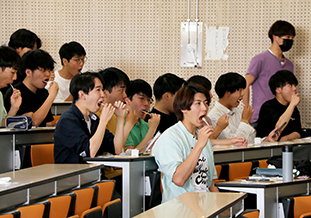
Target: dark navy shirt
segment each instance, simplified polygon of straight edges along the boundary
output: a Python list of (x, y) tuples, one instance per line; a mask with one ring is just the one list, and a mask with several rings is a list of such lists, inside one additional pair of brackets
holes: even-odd
[[(92, 113), (90, 114), (91, 126), (91, 134), (84, 117), (80, 111), (74, 103), (73, 103), (69, 109), (61, 115), (56, 127), (54, 135), (54, 155), (55, 163), (86, 163), (83, 159), (85, 157), (90, 157), (90, 139), (95, 133), (99, 124), (99, 117)], [(115, 154), (114, 143), (114, 135), (106, 129), (102, 129), (105, 133), (102, 143), (97, 153), (97, 154), (101, 155), (105, 151), (110, 153)]]

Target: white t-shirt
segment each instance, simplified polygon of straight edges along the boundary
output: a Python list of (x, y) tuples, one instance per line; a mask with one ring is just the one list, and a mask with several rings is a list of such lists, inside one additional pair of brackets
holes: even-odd
[(199, 158), (196, 166), (192, 175), (191, 174), (191, 179), (193, 183), (195, 192), (209, 192), (209, 190), (207, 186), (208, 174), (208, 164), (207, 159), (201, 152), (200, 158)]
[[(69, 91), (70, 83), (71, 80), (69, 79), (64, 79), (64, 78), (60, 76), (58, 71), (55, 71), (55, 77), (54, 81), (58, 83), (59, 88), (56, 98), (55, 96), (54, 102), (62, 102), (66, 100), (69, 97), (70, 93)], [(50, 81), (45, 88), (48, 89), (50, 85)]]

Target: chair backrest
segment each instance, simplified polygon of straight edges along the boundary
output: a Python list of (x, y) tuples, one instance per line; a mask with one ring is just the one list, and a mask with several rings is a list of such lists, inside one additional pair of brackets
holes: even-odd
[(32, 166), (35, 166), (45, 164), (54, 164), (54, 144), (40, 144), (36, 145), (31, 145), (31, 160)]
[(50, 214), (49, 218), (66, 218), (69, 216), (73, 215), (74, 213), (75, 202), (76, 196), (74, 193), (69, 193), (71, 194), (60, 196), (59, 196), (47, 199), (51, 204), (50, 209)]
[(20, 218), (20, 211), (19, 211), (15, 210), (17, 211), (12, 211), (2, 215), (0, 215), (0, 218)]
[(115, 185), (115, 182), (113, 181), (105, 181), (94, 184), (98, 187), (97, 207), (98, 206), (103, 207), (107, 202), (111, 201), (111, 199)]
[(246, 210), (239, 215), (238, 218), (240, 217), (243, 218), (241, 217), (246, 218), (259, 218), (260, 211), (257, 209), (248, 209)]
[(218, 180), (221, 172), (222, 166), (220, 165), (215, 165), (215, 166), (217, 173), (217, 178)]
[(102, 210), (100, 206), (99, 206), (92, 208), (85, 211), (81, 214), (80, 218), (102, 218)]
[(299, 197), (294, 197), (294, 218), (299, 218), (302, 214), (306, 213), (311, 212), (311, 196), (297, 196)]
[(60, 117), (60, 115), (54, 115), (53, 117), (54, 119), (55, 120), (51, 121), (51, 125), (54, 126), (56, 125)]
[(229, 181), (232, 181), (236, 179), (241, 179), (248, 178), (248, 177), (250, 174), (252, 166), (252, 163), (250, 162), (240, 162), (238, 163), (230, 163), (229, 166)]
[(76, 194), (75, 210), (74, 214), (77, 215), (81, 216), (82, 212), (87, 210), (91, 208), (93, 202), (93, 198), (97, 193), (94, 192), (98, 190), (99, 189), (95, 189), (95, 187), (87, 187), (89, 188), (84, 188), (75, 190), (72, 192)]
[(259, 168), (267, 168), (268, 166), (267, 159), (265, 159), (257, 161), (259, 162)]
[(39, 204), (30, 205), (21, 207), (16, 210), (20, 211), (20, 218), (48, 218), (49, 216), (50, 206), (50, 202), (46, 201)]
[(311, 212), (306, 213), (302, 214), (299, 218), (311, 218)]

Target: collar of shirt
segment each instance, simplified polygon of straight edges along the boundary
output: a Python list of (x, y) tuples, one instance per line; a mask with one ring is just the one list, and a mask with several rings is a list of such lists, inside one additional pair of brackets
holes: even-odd
[(218, 110), (225, 114), (227, 114), (229, 116), (233, 116), (235, 113), (236, 108), (234, 108), (231, 110), (230, 110), (226, 107), (222, 105), (222, 104), (217, 101), (216, 103), (215, 101), (215, 106), (217, 109)]

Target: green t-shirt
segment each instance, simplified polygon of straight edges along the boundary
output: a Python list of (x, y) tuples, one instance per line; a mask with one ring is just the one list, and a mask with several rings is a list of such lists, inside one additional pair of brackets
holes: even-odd
[(148, 123), (141, 119), (138, 120), (138, 121), (133, 127), (128, 137), (126, 142), (126, 146), (130, 146), (132, 145), (136, 148), (145, 137), (149, 129)]

